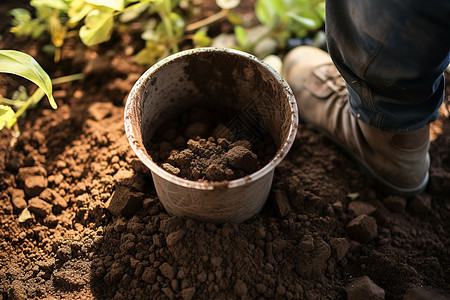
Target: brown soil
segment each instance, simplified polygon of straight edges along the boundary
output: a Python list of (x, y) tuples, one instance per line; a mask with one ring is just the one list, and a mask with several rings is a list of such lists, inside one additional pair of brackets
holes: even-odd
[[(409, 199), (385, 196), (376, 191), (350, 161), (331, 143), (307, 125), (302, 125), (291, 151), (276, 171), (271, 195), (262, 212), (244, 223), (216, 225), (168, 215), (157, 198), (150, 176), (129, 147), (123, 128), (123, 100), (134, 82), (144, 70), (123, 54), (126, 47), (134, 47), (128, 34), (121, 33), (108, 44), (85, 51), (75, 39), (64, 45), (62, 62), (55, 66), (48, 57), (37, 55), (37, 59), (53, 77), (84, 71), (86, 77), (83, 81), (56, 86), (55, 95), (59, 108), (54, 112), (44, 100), (19, 123), (22, 133), (12, 148), (11, 132), (0, 130), (0, 299), (157, 299), (161, 298), (206, 299), (242, 298), (311, 299), (344, 299), (363, 290), (365, 299), (384, 290), (387, 299), (440, 299), (449, 299), (450, 295), (450, 118), (444, 108), (440, 119), (432, 125), (430, 182), (424, 194)], [(6, 18), (1, 18), (1, 49), (16, 48), (36, 55), (43, 41), (33, 42), (8, 35)], [(18, 85), (15, 77), (0, 75), (0, 94), (9, 96)], [(25, 206), (31, 212), (28, 221), (18, 222)], [(0, 4), (0, 15), (5, 16), (8, 7)]]
[(151, 145), (147, 147), (152, 159), (168, 172), (186, 179), (197, 181), (218, 181), (231, 180), (243, 177), (255, 172), (267, 163), (275, 154), (275, 147), (272, 138), (267, 134), (257, 140), (236, 126), (232, 127), (223, 124), (232, 124), (238, 114), (235, 110), (227, 109), (217, 111), (194, 107), (162, 125)]

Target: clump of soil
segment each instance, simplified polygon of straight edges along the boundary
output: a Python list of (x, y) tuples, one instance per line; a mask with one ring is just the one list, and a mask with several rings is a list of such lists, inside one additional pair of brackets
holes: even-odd
[(174, 120), (162, 125), (161, 128), (170, 128), (164, 132), (156, 136), (149, 152), (151, 156), (157, 164), (170, 173), (189, 180), (200, 181), (220, 181), (237, 179), (253, 173), (265, 165), (275, 154), (276, 148), (272, 139), (267, 133), (263, 133), (258, 136), (237, 127), (235, 122), (238, 112), (229, 109), (223, 118), (218, 112), (199, 108), (192, 108)]

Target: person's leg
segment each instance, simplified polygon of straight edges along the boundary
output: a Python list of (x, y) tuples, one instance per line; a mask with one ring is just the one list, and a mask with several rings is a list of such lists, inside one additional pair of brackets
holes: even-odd
[(326, 25), (328, 49), (334, 63), (346, 81), (350, 96), (350, 105), (352, 114), (370, 125), (390, 131), (399, 132), (421, 128), (438, 118), (438, 109), (443, 100), (444, 86), (443, 72), (449, 63), (450, 37), (450, 0), (433, 0), (429, 1), (415, 0), (348, 0), (344, 1), (326, 1)]
[[(311, 47), (300, 47), (292, 51), (285, 60), (283, 74), (293, 89), (299, 106), (299, 113), (303, 120), (314, 125), (349, 153), (385, 192), (406, 196), (415, 195), (424, 189), (428, 180), (429, 159), (428, 155), (429, 139), (429, 127), (425, 125), (437, 118), (437, 111), (443, 96), (443, 80), (442, 73), (448, 61), (450, 27), (443, 16), (449, 15), (448, 5), (442, 1), (441, 7), (432, 6), (433, 10), (439, 10), (434, 17), (425, 10), (416, 9), (417, 1), (406, 0), (402, 1), (335, 0), (327, 2), (327, 18), (326, 23), (329, 51), (346, 82), (341, 78), (327, 53)], [(423, 35), (430, 31), (429, 36)]]

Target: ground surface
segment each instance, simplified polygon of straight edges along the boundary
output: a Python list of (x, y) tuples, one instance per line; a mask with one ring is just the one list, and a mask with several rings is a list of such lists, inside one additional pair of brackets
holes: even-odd
[[(11, 148), (11, 134), (6, 130), (0, 131), (0, 299), (61, 299), (148, 298), (219, 299), (230, 298), (347, 299), (346, 287), (354, 278), (366, 275), (385, 292), (387, 299), (419, 299), (418, 295), (427, 292), (440, 294), (444, 298), (450, 297), (450, 120), (445, 112), (432, 128), (430, 183), (423, 195), (409, 199), (384, 196), (373, 189), (365, 178), (337, 148), (307, 125), (301, 126), (293, 148), (277, 169), (270, 197), (261, 214), (241, 224), (214, 225), (168, 215), (157, 198), (151, 179), (128, 145), (123, 128), (123, 102), (132, 85), (146, 68), (134, 65), (124, 53), (137, 51), (129, 34), (116, 35), (110, 43), (87, 51), (75, 40), (69, 40), (64, 48), (62, 63), (53, 66), (50, 58), (37, 54), (42, 41), (36, 42), (15, 38), (7, 33), (7, 19), (2, 17), (0, 49), (20, 49), (36, 56), (53, 77), (84, 71), (85, 80), (55, 87), (55, 95), (59, 108), (54, 112), (44, 101), (19, 122), (22, 134)], [(0, 75), (0, 94), (9, 95), (19, 85), (12, 77)], [(25, 206), (32, 212), (31, 219), (19, 224), (19, 215)], [(0, 15), (5, 15), (6, 7), (0, 5)], [(438, 299), (429, 294), (422, 299)]]

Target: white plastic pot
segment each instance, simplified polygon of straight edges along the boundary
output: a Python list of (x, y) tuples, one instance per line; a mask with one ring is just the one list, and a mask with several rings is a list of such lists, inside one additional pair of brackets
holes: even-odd
[[(262, 208), (270, 191), (275, 168), (287, 154), (295, 138), (298, 125), (297, 105), (291, 89), (283, 78), (266, 63), (249, 54), (237, 50), (214, 48), (199, 48), (178, 53), (166, 58), (154, 65), (142, 75), (133, 87), (127, 100), (124, 117), (126, 135), (132, 148), (138, 157), (151, 171), (158, 197), (169, 214), (180, 216), (184, 216), (215, 223), (228, 222), (241, 222), (257, 214)], [(254, 116), (258, 123), (264, 126), (266, 134), (271, 134), (277, 148), (277, 152), (271, 161), (253, 174), (235, 180), (222, 182), (204, 182), (187, 180), (169, 173), (157, 165), (148, 154), (145, 145), (150, 145), (153, 136), (163, 122), (174, 117), (184, 110), (196, 105), (205, 106), (230, 107), (238, 111), (247, 111)]]

